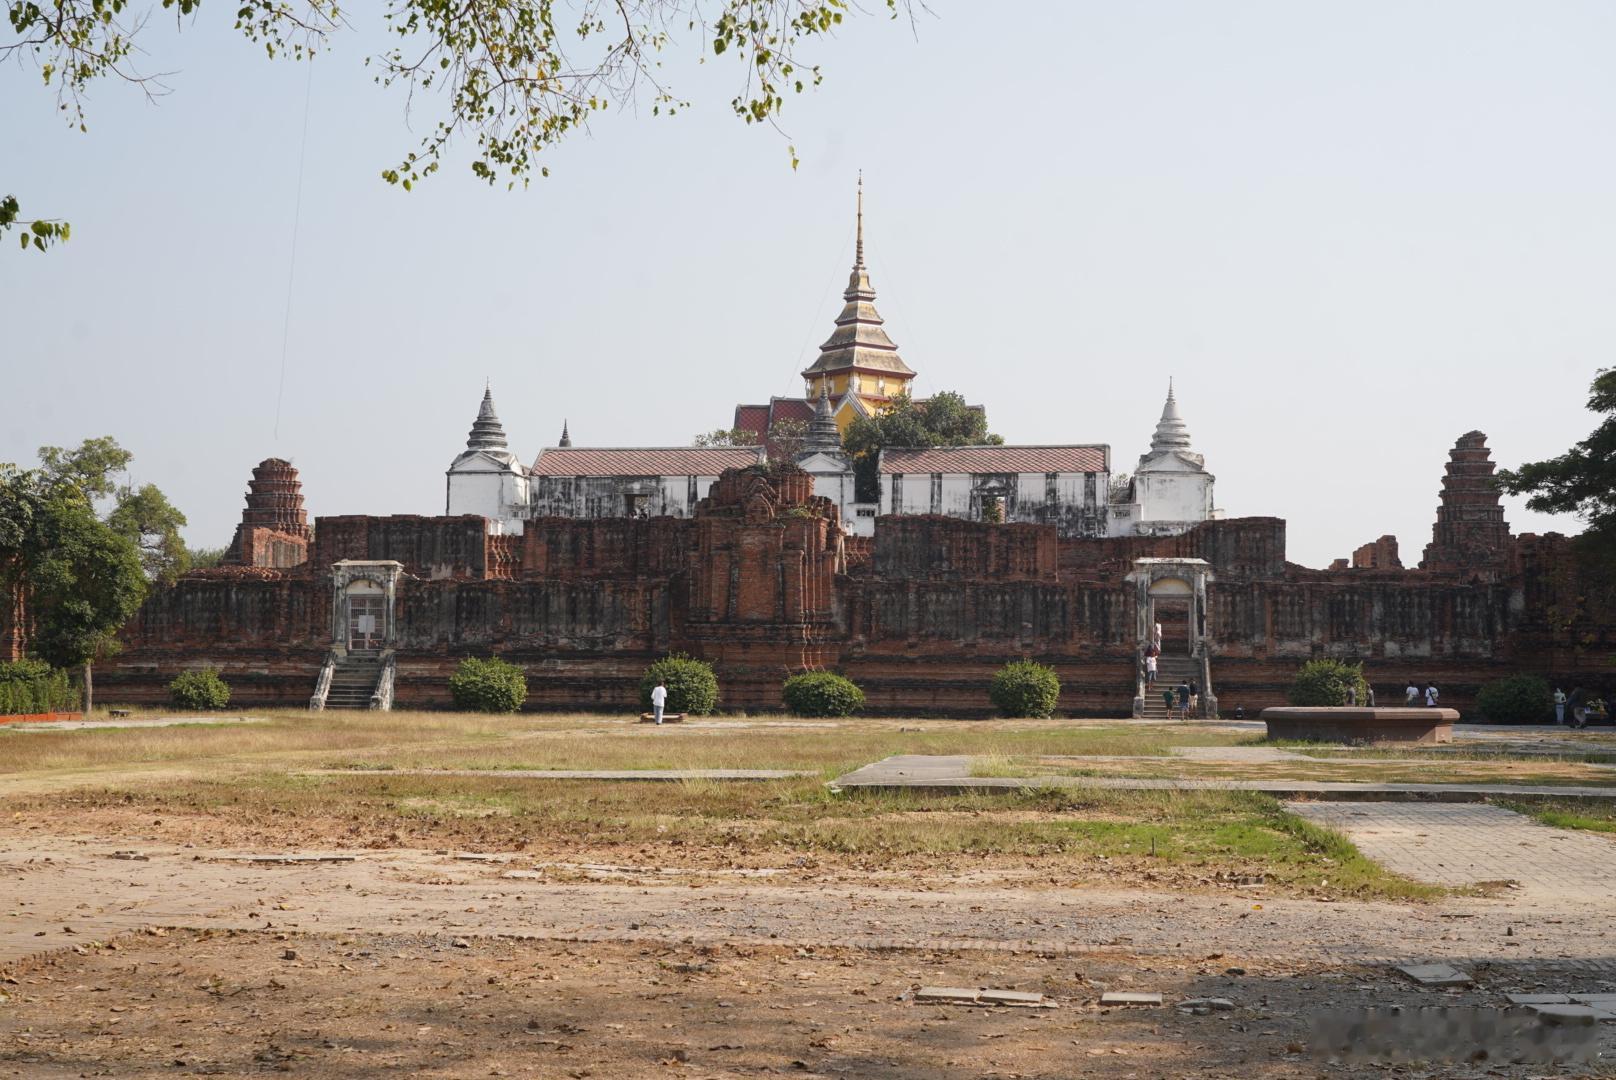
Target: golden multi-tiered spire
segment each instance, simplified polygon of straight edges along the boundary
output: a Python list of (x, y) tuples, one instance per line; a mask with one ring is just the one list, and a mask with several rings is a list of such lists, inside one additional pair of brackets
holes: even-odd
[(883, 328), (884, 321), (874, 307), (875, 294), (864, 259), (862, 200), (862, 177), (860, 173), (857, 190), (855, 260), (844, 296), (844, 307), (836, 320), (836, 328), (821, 348), (817, 361), (803, 372), (810, 398), (824, 394), (836, 399), (838, 419), (843, 416), (842, 402), (850, 393), (862, 403), (865, 412), (876, 412), (894, 397), (905, 392), (915, 374), (900, 357), (896, 347)]

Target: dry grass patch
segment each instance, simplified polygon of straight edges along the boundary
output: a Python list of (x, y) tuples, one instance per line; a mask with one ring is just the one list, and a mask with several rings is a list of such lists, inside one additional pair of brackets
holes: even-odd
[(262, 723), (154, 728), (116, 728), (51, 731), (0, 730), (0, 775), (114, 771), (139, 766), (187, 764), (199, 771), (284, 767), (621, 770), (628, 769), (770, 768), (818, 770), (828, 778), (895, 753), (1003, 755), (1164, 754), (1171, 745), (1224, 745), (1244, 737), (1230, 730), (1052, 721), (949, 721), (863, 719), (821, 723), (787, 718), (706, 720), (662, 729), (610, 716), (523, 714), (506, 716), (445, 712), (323, 712), (268, 710)]
[(1240, 792), (1143, 792), (1033, 791), (1004, 795), (931, 796), (923, 792), (834, 794), (812, 779), (739, 784), (695, 782), (661, 784), (434, 777), (373, 772), (337, 777), (264, 776), (232, 782), (198, 781), (11, 801), (15, 821), (48, 820), (55, 831), (123, 835), (130, 825), (169, 841), (268, 849), (388, 847), (512, 852), (565, 861), (722, 868), (802, 866), (807, 858), (829, 875), (857, 871), (898, 877), (989, 872), (1065, 885), (1104, 884), (1196, 889), (1227, 887), (1234, 878), (1258, 876), (1283, 893), (1336, 897), (1421, 898), (1441, 893), (1387, 873), (1359, 856), (1344, 839), (1301, 822), (1271, 799)]

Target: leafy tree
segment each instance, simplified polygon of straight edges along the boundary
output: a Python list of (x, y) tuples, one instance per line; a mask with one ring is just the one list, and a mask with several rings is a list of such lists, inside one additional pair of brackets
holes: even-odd
[(771, 427), (766, 441), (768, 457), (772, 461), (793, 462), (800, 452), (808, 434), (808, 424), (801, 420), (787, 418), (776, 421)]
[(675, 653), (653, 663), (644, 674), (640, 688), (641, 707), (648, 710), (651, 706), (651, 692), (660, 680), (668, 691), (665, 707), (668, 712), (704, 715), (712, 712), (716, 705), (718, 696), (718, 682), (710, 664), (683, 654)]
[(206, 667), (201, 669), (182, 672), (169, 684), (171, 700), (176, 707), (197, 711), (223, 709), (228, 704), (231, 693), (229, 686), (220, 675), (217, 669)]
[(928, 447), (1003, 444), (1003, 438), (988, 431), (985, 410), (968, 405), (962, 395), (952, 392), (941, 392), (926, 400), (917, 402), (906, 394), (898, 396), (886, 409), (874, 416), (856, 418), (845, 433), (842, 446), (854, 462), (856, 496), (861, 502), (873, 502), (879, 498), (878, 460), (880, 451), (886, 447)]
[(1528, 495), (1527, 508), (1544, 513), (1576, 513), (1588, 523), (1589, 531), (1604, 548), (1616, 545), (1616, 368), (1599, 370), (1591, 386), (1586, 408), (1605, 417), (1590, 435), (1556, 458), (1521, 465), (1517, 470), (1500, 470), (1497, 476), (1499, 487), (1509, 494)]
[(1008, 663), (995, 673), (989, 689), (990, 700), (1008, 717), (1046, 718), (1052, 715), (1058, 701), (1060, 690), (1058, 675), (1053, 668), (1028, 659)]
[(210, 568), (219, 566), (228, 550), (223, 547), (213, 547), (209, 548), (186, 548), (186, 561), (190, 569)]
[(120, 493), (117, 504), (108, 517), (107, 524), (120, 534), (135, 542), (139, 550), (143, 569), (151, 580), (170, 583), (190, 567), (190, 554), (179, 531), (186, 523), (186, 517), (173, 506), (155, 485), (147, 484), (137, 489), (126, 488)]
[(0, 196), (0, 232), (6, 232), (15, 226), (23, 229), (19, 237), (25, 250), (31, 246), (41, 251), (58, 242), (69, 240), (71, 231), (68, 222), (46, 219), (22, 219), (20, 204), (14, 195)]
[[(34, 629), (30, 647), (37, 656), (58, 667), (83, 666), (85, 712), (93, 710), (93, 660), (116, 649), (115, 633), (138, 609), (151, 579), (170, 579), (186, 568), (185, 551), (177, 531), (186, 521), (154, 485), (119, 487), (118, 476), (126, 470), (132, 456), (109, 437), (86, 440), (77, 448), (42, 447), (39, 468), (26, 470), (0, 462), (0, 589), (23, 589)], [(105, 521), (97, 514), (97, 500), (114, 500)]]
[(1536, 723), (1550, 718), (1552, 701), (1549, 684), (1543, 677), (1534, 675), (1517, 675), (1488, 683), (1481, 688), (1476, 697), (1477, 709), (1489, 723)]
[(34, 653), (55, 667), (83, 666), (85, 712), (93, 710), (92, 660), (116, 650), (115, 632), (136, 613), (149, 588), (136, 544), (101, 521), (88, 502), (60, 493), (45, 503), (44, 511), (22, 549), (23, 579), (34, 632), (29, 646)]
[(88, 439), (72, 450), (49, 446), (40, 448), (40, 472), (49, 490), (74, 491), (91, 501), (114, 496), (116, 501), (106, 519), (109, 526), (138, 545), (143, 566), (150, 580), (171, 582), (189, 567), (189, 557), (179, 530), (187, 524), (186, 518), (155, 485), (147, 484), (137, 489), (127, 481), (120, 486), (118, 476), (126, 474), (133, 455), (109, 436)]
[(467, 658), (461, 662), (449, 682), (449, 688), (456, 707), (464, 710), (497, 713), (517, 712), (526, 698), (527, 690), (525, 674), (519, 666), (494, 658), (485, 659)]
[[(799, 50), (832, 34), (855, 9), (850, 0), (719, 0), (704, 7), (698, 0), (587, 0), (576, 6), (543, 0), (393, 0), (375, 8), (391, 45), (366, 61), (380, 85), (397, 88), (417, 110), (428, 93), (437, 92), (441, 108), (419, 145), (380, 173), (385, 181), (405, 188), (438, 170), (452, 141), (475, 145), (469, 170), (481, 180), (515, 185), (549, 172), (539, 157), (602, 110), (648, 98), (652, 115), (672, 115), (689, 106), (665, 84), (659, 56), (684, 33), (701, 40), (699, 55), (732, 56), (745, 73), (730, 108), (747, 123), (777, 123), (788, 93), (800, 93), (821, 81), (820, 68), (799, 56)], [(84, 99), (95, 82), (111, 77), (140, 86), (151, 97), (167, 92), (160, 79), (138, 68), (148, 20), (156, 7), (188, 17), (204, 6), (203, 0), (18, 0), (7, 5), (13, 40), (0, 42), (0, 62), (14, 55), (32, 57), (70, 123), (85, 131)], [(274, 56), (309, 59), (346, 26), (353, 14), (336, 0), (235, 0), (235, 28)], [(21, 225), (23, 246), (43, 250), (71, 233), (66, 222), (23, 219), (17, 198), (0, 198), (0, 232)], [(900, 0), (884, 0), (895, 18)]]
[(1367, 705), (1368, 686), (1362, 672), (1362, 663), (1354, 664), (1339, 660), (1326, 658), (1312, 660), (1303, 664), (1294, 678), (1288, 696), (1291, 705), (1317, 707), (1346, 706), (1350, 688), (1357, 687), (1356, 701), (1360, 705)]
[(700, 447), (750, 447), (758, 445), (758, 433), (750, 429), (733, 428), (731, 429), (716, 429), (710, 432), (697, 434), (692, 441), (692, 445)]
[(40, 470), (47, 485), (53, 489), (73, 489), (89, 500), (110, 496), (117, 490), (116, 476), (125, 472), (133, 456), (108, 435), (86, 440), (73, 450), (48, 446), (39, 449)]
[(865, 695), (857, 685), (842, 675), (827, 671), (813, 671), (792, 676), (783, 683), (782, 692), (784, 704), (795, 715), (809, 717), (846, 717), (861, 709), (865, 702)]

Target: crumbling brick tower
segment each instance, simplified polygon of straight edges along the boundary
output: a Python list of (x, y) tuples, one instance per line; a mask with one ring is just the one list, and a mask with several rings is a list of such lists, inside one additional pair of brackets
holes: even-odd
[(1461, 436), (1450, 453), (1450, 461), (1446, 464), (1432, 542), (1425, 548), (1420, 568), (1429, 571), (1465, 574), (1492, 580), (1508, 567), (1512, 537), (1503, 512), (1485, 434), (1473, 430)]
[(297, 470), (284, 459), (272, 458), (262, 461), (253, 471), (242, 519), (222, 563), (275, 568), (290, 568), (306, 562), (311, 535)]
[(787, 674), (832, 663), (836, 654), (836, 575), (846, 570), (839, 510), (829, 499), (813, 495), (813, 477), (792, 466), (725, 471), (698, 507), (685, 577), (687, 589), (682, 631), (698, 656), (724, 664), (734, 682), (756, 681), (763, 688), (756, 705), (775, 701), (780, 680)]

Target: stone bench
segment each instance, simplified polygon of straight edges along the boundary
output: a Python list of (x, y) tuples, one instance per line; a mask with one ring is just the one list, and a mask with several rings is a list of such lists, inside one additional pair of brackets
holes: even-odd
[(1445, 708), (1393, 707), (1348, 707), (1276, 707), (1263, 709), (1258, 717), (1266, 723), (1267, 738), (1347, 743), (1390, 742), (1413, 743), (1444, 743), (1453, 741), (1453, 724), (1460, 718), (1457, 710)]

